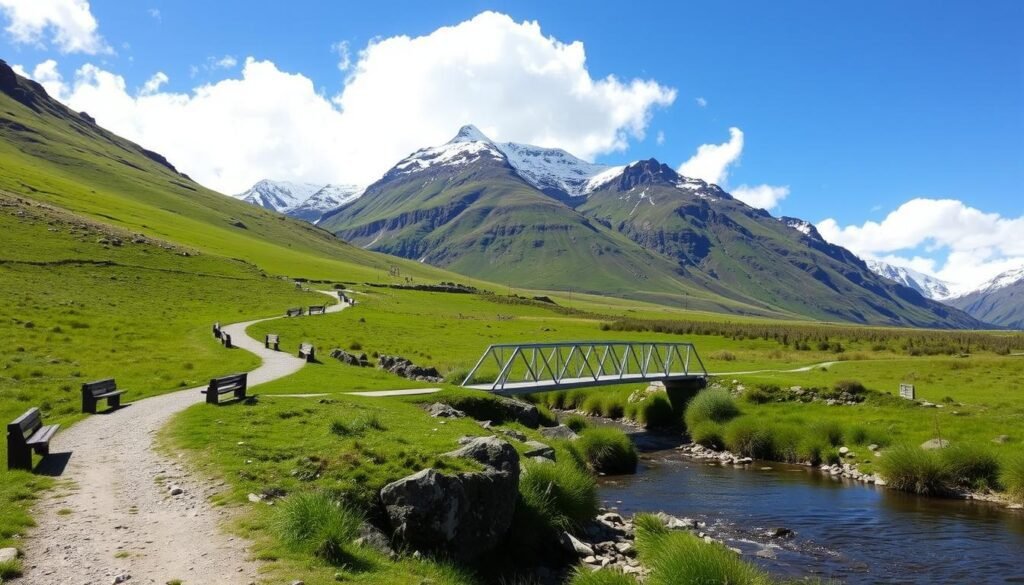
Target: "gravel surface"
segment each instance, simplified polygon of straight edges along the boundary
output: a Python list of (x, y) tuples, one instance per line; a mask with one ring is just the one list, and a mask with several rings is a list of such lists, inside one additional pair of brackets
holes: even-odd
[[(163, 585), (178, 578), (188, 585), (244, 585), (257, 580), (258, 564), (248, 556), (248, 542), (223, 532), (223, 524), (232, 511), (210, 505), (209, 497), (225, 488), (224, 482), (215, 482), (192, 474), (186, 462), (154, 451), (154, 437), (174, 414), (204, 400), (203, 386), (140, 400), (113, 412), (91, 416), (59, 433), (51, 444), (51, 452), (42, 469), (59, 476), (61, 484), (33, 508), (37, 526), (23, 540), (25, 576), (15, 582), (33, 585), (89, 585), (111, 583), (128, 575), (128, 583)], [(252, 386), (292, 374), (304, 366), (305, 361), (285, 353), (265, 349), (262, 342), (247, 337), (245, 329), (259, 320), (225, 326), (235, 346), (260, 356), (264, 364), (249, 373), (248, 384)], [(328, 312), (338, 312), (347, 306), (338, 304), (328, 307)]]

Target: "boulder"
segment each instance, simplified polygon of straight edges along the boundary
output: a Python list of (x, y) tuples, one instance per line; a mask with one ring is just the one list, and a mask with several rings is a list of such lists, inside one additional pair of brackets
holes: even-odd
[(438, 402), (430, 405), (425, 409), (431, 417), (450, 418), (461, 418), (466, 416), (464, 412), (456, 409), (447, 404)]
[(949, 446), (949, 441), (944, 439), (940, 439), (936, 438), (927, 441), (921, 444), (920, 448), (927, 450), (943, 449)]
[(539, 412), (535, 405), (516, 399), (505, 397), (496, 397), (507, 414), (509, 419), (513, 420), (529, 428), (533, 429), (538, 427), (540, 419)]
[(4, 563), (11, 562), (15, 561), (18, 557), (18, 550), (15, 548), (0, 548), (0, 563)]
[(531, 440), (524, 443), (525, 449), (523, 456), (526, 457), (531, 458), (538, 457), (545, 458), (554, 461), (556, 457), (555, 450), (550, 446), (540, 442)]
[(485, 467), (485, 471), (461, 473), (451, 476), (442, 474), (432, 469), (426, 469), (387, 485), (381, 490), (380, 495), (394, 539), (399, 546), (410, 550), (436, 552), (464, 561), (475, 559), (501, 542), (511, 523), (518, 495), (519, 457), (512, 446), (495, 436), (477, 438), (447, 455), (473, 459)]
[(574, 536), (567, 532), (562, 532), (559, 537), (559, 541), (565, 550), (580, 557), (593, 557), (595, 553), (592, 547), (574, 537)]
[(566, 425), (557, 425), (559, 426), (542, 428), (539, 431), (542, 436), (551, 439), (555, 439), (574, 440), (578, 438), (578, 435)]
[(365, 353), (355, 354), (349, 353), (339, 348), (335, 348), (330, 353), (330, 357), (334, 358), (346, 364), (359, 367), (366, 367), (370, 366), (368, 357)]
[(390, 542), (385, 534), (371, 524), (364, 522), (360, 527), (360, 536), (353, 541), (356, 546), (368, 548), (375, 550), (385, 555), (390, 556), (394, 553)]
[(655, 515), (663, 523), (665, 527), (671, 530), (677, 530), (692, 529), (697, 527), (696, 521), (688, 518), (681, 519), (663, 512), (659, 512)]
[(527, 438), (525, 434), (516, 430), (512, 429), (500, 429), (499, 432), (508, 437), (516, 440), (522, 442), (526, 442)]

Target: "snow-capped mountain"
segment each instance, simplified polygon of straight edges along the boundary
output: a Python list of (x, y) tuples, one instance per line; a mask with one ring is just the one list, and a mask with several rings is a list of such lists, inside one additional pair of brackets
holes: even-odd
[(300, 205), (324, 186), (322, 185), (285, 181), (275, 181), (266, 179), (258, 182), (249, 189), (234, 196), (237, 198), (252, 204), (271, 210), (283, 213)]
[[(467, 164), (482, 156), (506, 159), (519, 176), (536, 188), (550, 195), (574, 197), (585, 195), (597, 187), (620, 174), (624, 167), (612, 167), (586, 162), (561, 149), (540, 147), (512, 142), (494, 142), (473, 125), (467, 125), (462, 127), (454, 138), (444, 145), (420, 150), (401, 162), (396, 168), (405, 171), (420, 170), (436, 164)], [(592, 179), (605, 178), (595, 184)]]
[(349, 184), (325, 185), (264, 179), (258, 182), (249, 189), (235, 197), (249, 203), (310, 222), (315, 224), (325, 212), (335, 209), (357, 198), (362, 194), (363, 188)]
[(1000, 274), (980, 286), (975, 290), (944, 301), (986, 322), (1014, 329), (1024, 329), (1024, 266)]
[(864, 261), (874, 273), (915, 290), (927, 298), (942, 301), (950, 298), (955, 295), (955, 285), (912, 269), (894, 266), (882, 261), (869, 259)]
[(983, 283), (972, 290), (955, 295), (959, 297), (977, 293), (992, 293), (1005, 288), (1024, 282), (1024, 266), (1006, 271)]
[(350, 184), (328, 184), (317, 191), (299, 205), (285, 212), (290, 216), (316, 223), (325, 212), (336, 209), (358, 198), (365, 188)]

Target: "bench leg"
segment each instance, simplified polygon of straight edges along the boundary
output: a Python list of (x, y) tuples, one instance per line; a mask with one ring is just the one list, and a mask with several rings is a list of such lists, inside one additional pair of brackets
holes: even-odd
[(32, 467), (32, 455), (31, 450), (28, 446), (21, 447), (8, 443), (8, 469), (13, 470), (17, 469), (31, 471)]
[(97, 411), (97, 401), (91, 398), (83, 397), (82, 406), (82, 412), (84, 413), (95, 414)]
[(120, 404), (121, 396), (119, 395), (117, 396), (113, 396), (108, 399), (108, 404), (111, 409), (117, 409), (122, 405)]
[(279, 342), (275, 343), (274, 344), (274, 348), (273, 346), (274, 351), (280, 351), (279, 348)]
[(208, 390), (206, 394), (206, 403), (215, 405), (218, 404), (217, 392)]
[(242, 400), (246, 398), (246, 389), (244, 388), (240, 388), (242, 389), (236, 390), (234, 394), (236, 399)]

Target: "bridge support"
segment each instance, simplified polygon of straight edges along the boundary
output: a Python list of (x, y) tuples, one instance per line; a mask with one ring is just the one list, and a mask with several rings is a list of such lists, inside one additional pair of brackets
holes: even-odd
[(675, 380), (667, 380), (664, 383), (669, 400), (675, 413), (681, 417), (685, 411), (686, 407), (691, 399), (701, 390), (707, 387), (707, 378), (695, 378), (697, 379)]

